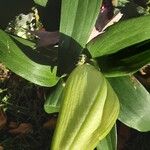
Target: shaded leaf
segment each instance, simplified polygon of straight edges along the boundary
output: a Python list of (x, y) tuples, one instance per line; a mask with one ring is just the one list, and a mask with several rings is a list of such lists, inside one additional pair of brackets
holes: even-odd
[(87, 44), (87, 48), (91, 54), (93, 58), (114, 53), (120, 50), (130, 46), (147, 40), (150, 39), (150, 15), (148, 15), (146, 16), (139, 17), (137, 18), (131, 19), (117, 23), (110, 27), (102, 34), (98, 36), (92, 40)]
[(46, 99), (45, 103), (44, 104), (44, 110), (48, 113), (50, 113), (59, 112), (60, 104), (61, 95), (65, 85), (63, 84), (65, 84), (61, 79), (56, 86), (57, 86), (55, 90), (51, 93), (50, 94)]
[(34, 62), (32, 59), (26, 56), (22, 49), (19, 48), (15, 43), (4, 31), (0, 30), (0, 61), (4, 64), (11, 70), (22, 77), (34, 83), (39, 85), (46, 86), (50, 87), (56, 84), (58, 80), (58, 78), (56, 75), (57, 69), (56, 65), (52, 70), (52, 67), (48, 65), (45, 65)]
[(35, 0), (33, 1), (37, 4), (45, 7), (48, 1), (49, 0)]
[(145, 65), (149, 63), (150, 61), (150, 41), (146, 41), (146, 42), (136, 44), (136, 45), (126, 48), (114, 54), (109, 55), (98, 58), (97, 59), (102, 72), (108, 77), (124, 76), (126, 75), (135, 73), (137, 71)]
[(150, 102), (150, 95), (148, 92), (136, 78), (127, 76), (127, 77), (108, 78), (109, 81), (113, 88), (117, 94), (120, 101), (120, 105), (121, 107), (119, 116), (119, 120), (128, 126), (132, 128), (136, 129), (140, 131), (150, 131), (150, 108), (149, 110)]
[(24, 45), (29, 46), (27, 47), (35, 48), (36, 44), (36, 43), (22, 38), (17, 36), (11, 35), (10, 36), (15, 39), (16, 39), (16, 40)]
[(116, 126), (114, 126), (108, 135), (101, 141), (100, 142), (97, 146), (96, 149), (99, 150), (117, 150), (117, 133)]

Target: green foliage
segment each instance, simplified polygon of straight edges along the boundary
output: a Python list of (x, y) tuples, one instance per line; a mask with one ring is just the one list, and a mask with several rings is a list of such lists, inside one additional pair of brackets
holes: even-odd
[(143, 132), (148, 131), (150, 131), (150, 108), (149, 110), (150, 102), (150, 95), (149, 93), (141, 84), (135, 77), (131, 77), (127, 76), (128, 77), (109, 78), (108, 79), (110, 83), (113, 87), (118, 96), (121, 106), (119, 117), (118, 119), (122, 122), (128, 126)]
[(125, 49), (121, 50), (121, 51), (114, 54), (113, 54), (106, 56), (97, 58), (97, 60), (102, 72), (108, 77), (112, 77), (123, 76), (132, 74), (136, 72), (141, 68), (150, 62), (150, 50), (149, 41), (148, 41), (128, 47)]
[(33, 0), (35, 3), (41, 6), (45, 7), (48, 1), (49, 0)]
[(67, 150), (65, 149), (72, 150), (80, 149), (85, 150), (92, 150), (96, 147), (97, 143), (105, 137), (109, 132), (113, 126), (117, 118), (119, 111), (119, 106), (118, 99), (115, 93), (103, 75), (97, 70), (92, 66), (88, 64), (83, 64), (85, 65), (77, 66), (72, 72), (67, 80), (66, 85), (63, 91), (61, 98), (62, 103), (61, 104), (59, 116), (56, 129), (54, 135), (53, 141), (51, 149), (54, 150)]
[(116, 126), (114, 126), (108, 135), (101, 141), (100, 142), (97, 146), (96, 149), (99, 150), (117, 150), (117, 135)]
[[(150, 25), (149, 27), (150, 21), (150, 15), (145, 16), (140, 17), (132, 19), (131, 19), (117, 23), (114, 25), (110, 27), (102, 34), (101, 34), (95, 38), (87, 44), (87, 48), (91, 54), (93, 58), (118, 52), (119, 51), (123, 49), (138, 43), (143, 42), (150, 39)], [(141, 28), (142, 27), (144, 28)]]
[(60, 101), (62, 92), (65, 86), (65, 85), (64, 81), (60, 80), (56, 86), (56, 88), (53, 92), (52, 91), (46, 99), (46, 101), (44, 105), (44, 110), (48, 113), (50, 113), (59, 112), (60, 106)]
[[(53, 68), (47, 65), (42, 64), (34, 62), (32, 59), (32, 58), (27, 57), (24, 52), (20, 49), (8, 34), (1, 30), (0, 31), (0, 60), (11, 70), (22, 77), (34, 83), (44, 86), (50, 87), (55, 85), (58, 81), (58, 77), (56, 76), (57, 68), (56, 66)], [(26, 51), (30, 48), (29, 47), (25, 47)], [(34, 57), (38, 54), (36, 53), (35, 52)], [(32, 53), (32, 49), (30, 49), (31, 51)]]
[(100, 7), (102, 0), (95, 0), (93, 3), (93, 0), (64, 0), (62, 1), (61, 12), (60, 33), (60, 41), (63, 43), (60, 46), (58, 57), (59, 61), (59, 65), (60, 73), (64, 73), (69, 72), (73, 69), (77, 59), (79, 55), (85, 46), (87, 42), (95, 23), (97, 16), (98, 16)]
[[(140, 17), (124, 21), (119, 22), (112, 26), (106, 29), (106, 31), (93, 39), (88, 44), (87, 42), (93, 28), (101, 6), (102, 0), (62, 0), (61, 10), (60, 33), (60, 41), (58, 47), (58, 56), (52, 56), (47, 49), (46, 54), (41, 50), (36, 49), (36, 43), (11, 35), (0, 29), (0, 61), (13, 72), (29, 81), (42, 86), (50, 87), (55, 86), (47, 98), (44, 106), (45, 112), (50, 113), (59, 112), (59, 116), (51, 147), (52, 150), (93, 150), (98, 143), (97, 150), (116, 150), (116, 132), (114, 128), (110, 133), (110, 131), (116, 122), (117, 116), (120, 121), (129, 126), (140, 131), (150, 131), (150, 121), (149, 112), (150, 95), (146, 90), (136, 79), (129, 76), (137, 71), (142, 67), (150, 62), (150, 15)], [(91, 59), (81, 60), (82, 65), (76, 65), (79, 58), (79, 55), (86, 51), (91, 54)], [(34, 0), (35, 3), (45, 7), (48, 0)], [(66, 86), (62, 87), (62, 82), (58, 76), (64, 77), (65, 73)], [(124, 0), (123, 1), (119, 0), (121, 4), (128, 2)], [(53, 63), (53, 59), (57, 59), (57, 62)], [(121, 105), (121, 109), (119, 114), (119, 105)], [(92, 67), (92, 59), (94, 63)], [(109, 77), (108, 80), (104, 77)]]
[(120, 7), (124, 7), (128, 2), (129, 4), (129, 0), (118, 0), (118, 5), (116, 6)]

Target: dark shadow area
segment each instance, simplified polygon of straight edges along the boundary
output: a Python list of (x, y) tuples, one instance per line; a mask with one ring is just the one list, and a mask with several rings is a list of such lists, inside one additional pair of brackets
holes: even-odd
[(26, 13), (30, 12), (32, 7), (35, 6), (35, 2), (34, 4), (33, 0), (23, 0), (25, 1), (17, 0), (0, 0), (0, 26), (3, 29), (5, 29), (10, 21), (13, 19), (14, 19), (15, 16), (21, 13)]
[(123, 12), (123, 17), (120, 19), (123, 20), (131, 18), (138, 17), (144, 14), (140, 14), (138, 11), (139, 8), (141, 7), (146, 8), (147, 6), (147, 4), (148, 0), (128, 0), (128, 1), (125, 6), (126, 7), (118, 7), (120, 10), (122, 14)]
[(42, 7), (38, 6), (39, 14), (41, 18), (42, 24), (43, 22), (44, 28), (48, 31), (54, 31), (59, 30), (60, 21), (61, 5), (61, 0), (48, 0), (48, 2), (46, 6), (47, 7)]
[(140, 43), (130, 46), (121, 50), (116, 53), (104, 56), (97, 58), (97, 60), (101, 67), (102, 73), (104, 70), (104, 72), (109, 68), (116, 66), (120, 67), (125, 66), (126, 66), (125, 68), (126, 70), (130, 70), (131, 69), (132, 71), (132, 67), (125, 63), (124, 65), (122, 60), (128, 58), (133, 57), (131, 56), (137, 55), (144, 52), (148, 52), (150, 49), (150, 40), (145, 40), (147, 41), (144, 41)]
[(117, 52), (116, 53), (105, 56), (102, 56), (102, 58), (107, 58), (116, 60), (117, 59), (122, 59), (133, 56), (134, 55), (135, 55), (148, 50), (149, 48), (150, 50), (150, 40), (146, 40), (146, 41), (141, 42), (137, 44), (135, 44), (120, 50)]
[(137, 131), (133, 129), (130, 129), (130, 136), (128, 140), (126, 141), (124, 146), (123, 149), (119, 149), (122, 150), (149, 150), (150, 148), (150, 132), (142, 133)]
[(38, 8), (40, 18), (43, 24), (45, 29), (48, 31), (54, 31), (59, 30), (60, 19), (61, 1), (62, 0), (48, 0), (47, 6), (45, 7), (40, 6), (35, 4), (33, 0), (23, 0), (25, 1), (17, 0), (0, 0), (0, 17), (1, 21), (0, 22), (0, 27), (4, 30), (7, 26), (10, 21), (15, 18), (15, 16), (20, 14), (22, 13), (26, 14), (30, 12), (31, 12), (31, 8), (35, 6)]
[(70, 73), (75, 67), (78, 61), (79, 56), (81, 52), (83, 49), (74, 39), (68, 36), (61, 33), (60, 34), (60, 39), (62, 39), (64, 40), (60, 40), (59, 44), (58, 55), (58, 75), (61, 76), (61, 75)]
[[(5, 105), (5, 102), (1, 100), (2, 96), (9, 95), (9, 102), (6, 106), (7, 110), (5, 111), (7, 118), (7, 122), (6, 127), (0, 130), (0, 142), (1, 146), (3, 146), (5, 150), (49, 150), (57, 118), (57, 113), (53, 114), (48, 114), (44, 111), (43, 106), (45, 102), (44, 93), (45, 95), (46, 90), (49, 90), (49, 94), (51, 92), (49, 88), (44, 88), (40, 86), (38, 86), (27, 81), (12, 73), (10, 78), (6, 81), (2, 83), (1, 81), (0, 83), (0, 87), (3, 89), (7, 88), (8, 90), (3, 93), (3, 95), (0, 94), (0, 105), (1, 104)], [(19, 124), (25, 123), (26, 124), (31, 125), (31, 132), (29, 132), (25, 134), (16, 134), (10, 133), (10, 130), (14, 128), (10, 127), (12, 123), (17, 125), (16, 128), (17, 128)], [(49, 123), (47, 126), (47, 122), (51, 122), (50, 126)]]
[(23, 53), (31, 60), (39, 64), (44, 65), (48, 65), (53, 67), (57, 65), (57, 58), (58, 52), (58, 48), (52, 47), (54, 46), (44, 48), (44, 47), (34, 49), (19, 42), (15, 39), (13, 39), (14, 41)]
[(14, 41), (24, 54), (31, 60), (39, 64), (44, 65), (48, 65), (52, 67), (58, 65), (58, 75), (61, 76), (61, 75), (70, 73), (76, 66), (77, 63), (79, 59), (79, 56), (83, 48), (72, 38), (63, 34), (60, 34), (60, 35), (63, 40), (63, 41), (60, 40), (59, 44), (59, 48), (57, 47), (52, 46), (50, 47), (41, 47), (36, 49), (32, 49), (32, 48), (21, 43), (15, 39), (13, 39)]

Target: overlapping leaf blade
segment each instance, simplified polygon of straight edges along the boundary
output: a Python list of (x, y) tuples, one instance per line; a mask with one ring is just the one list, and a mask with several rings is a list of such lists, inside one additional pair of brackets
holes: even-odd
[(76, 60), (81, 51), (85, 46), (92, 30), (96, 21), (100, 8), (100, 7), (102, 0), (62, 0), (61, 13), (60, 31), (61, 35), (60, 34), (60, 39), (59, 60), (60, 73), (63, 73), (72, 70), (73, 66), (76, 62)]
[(98, 36), (87, 44), (87, 47), (93, 58), (114, 53), (122, 49), (130, 46), (147, 40), (150, 39), (150, 15), (145, 16), (140, 17), (132, 19), (131, 19), (117, 23), (114, 25), (110, 27), (102, 34)]
[(116, 126), (114, 126), (108, 135), (101, 141), (100, 142), (97, 146), (96, 149), (99, 150), (117, 150), (117, 133)]
[(128, 126), (138, 130), (141, 131), (150, 131), (150, 95), (147, 90), (143, 87), (141, 83), (139, 83), (137, 79), (133, 77), (132, 78), (127, 76), (127, 77), (108, 78), (108, 79), (110, 82), (110, 83), (117, 94), (120, 101), (121, 107), (120, 111), (119, 120)]
[(17, 36), (11, 35), (9, 35), (17, 41), (23, 44), (24, 45), (29, 46), (27, 47), (35, 48), (36, 47), (36, 43), (33, 42), (22, 38)]
[(11, 70), (22, 77), (36, 84), (44, 86), (50, 87), (56, 84), (58, 80), (58, 78), (56, 75), (57, 69), (55, 66), (52, 70), (52, 67), (47, 65), (39, 64), (35, 62), (25, 55), (23, 52), (15, 43), (4, 31), (0, 30), (0, 61), (3, 63)]
[(100, 8), (101, 0), (94, 0), (96, 1), (90, 0), (62, 0), (62, 6), (61, 17), (60, 32), (72, 38), (83, 47), (84, 47), (94, 26)]
[(60, 106), (61, 95), (63, 90), (65, 86), (65, 84), (63, 80), (60, 80), (56, 86), (55, 90), (52, 92), (50, 94), (46, 99), (45, 103), (44, 104), (44, 110), (48, 113), (50, 113), (59, 112)]
[(97, 59), (102, 72), (106, 75), (104, 76), (110, 77), (123, 76), (135, 73), (137, 71), (145, 65), (149, 63), (150, 61), (150, 41), (145, 41), (147, 42), (140, 43), (122, 50), (123, 51), (117, 52), (117, 53), (106, 56), (105, 56), (98, 58)]

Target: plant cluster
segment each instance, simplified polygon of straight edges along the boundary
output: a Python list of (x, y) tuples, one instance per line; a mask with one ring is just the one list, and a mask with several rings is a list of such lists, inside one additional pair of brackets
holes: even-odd
[[(58, 120), (50, 148), (52, 150), (95, 150), (106, 150), (106, 146), (110, 150), (115, 150), (117, 141), (116, 122), (117, 119), (126, 125), (142, 132), (150, 131), (150, 108), (150, 94), (133, 75), (144, 66), (150, 63), (150, 15), (145, 13), (145, 15), (139, 17), (118, 22), (107, 28), (104, 32), (89, 40), (90, 35), (94, 27), (95, 23), (103, 4), (103, 0), (62, 0), (61, 5), (61, 14), (59, 34), (59, 42), (57, 47), (51, 47), (43, 50), (39, 48), (35, 49), (36, 45), (33, 41), (26, 40), (6, 32), (0, 28), (0, 61), (13, 72), (25, 79), (35, 84), (45, 87), (54, 87), (54, 90), (47, 95), (44, 107), (45, 111), (50, 114), (55, 112), (59, 112)], [(45, 0), (33, 0), (38, 4), (44, 7), (48, 2)], [(126, 1), (118, 1), (121, 3), (126, 3)], [(57, 51), (52, 55), (53, 50)]]

